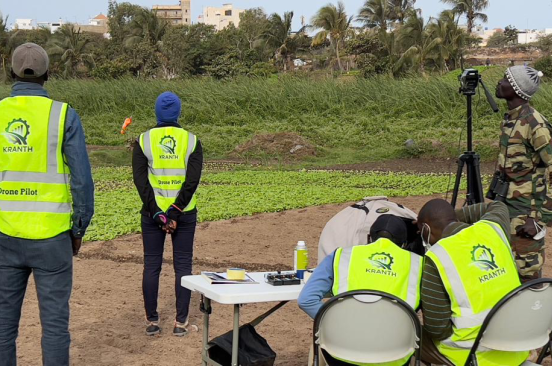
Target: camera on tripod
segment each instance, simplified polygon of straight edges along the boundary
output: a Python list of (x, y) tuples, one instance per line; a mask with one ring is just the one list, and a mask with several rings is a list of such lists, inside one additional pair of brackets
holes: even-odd
[(476, 90), (481, 80), (481, 76), (479, 74), (478, 70), (474, 69), (465, 69), (462, 74), (458, 77), (461, 85), (460, 89), (460, 93), (467, 95), (476, 95)]
[[(499, 111), (498, 107), (484, 83), (482, 78), (477, 69), (465, 69), (458, 78), (460, 82), (460, 93), (467, 97), (467, 150), (458, 158), (458, 168), (452, 198), (451, 205), (455, 208), (459, 194), (460, 183), (464, 168), (466, 166), (467, 185), (466, 204), (469, 205), (484, 202), (484, 197), (483, 193), (480, 169), (480, 156), (473, 149), (473, 133), (472, 129), (473, 125), (472, 97), (476, 95), (478, 86), (482, 86), (488, 102), (495, 113)], [(503, 182), (499, 177), (494, 177), (498, 179), (493, 180), (495, 191), (493, 188), (492, 193), (496, 192), (496, 196), (502, 197), (508, 192), (504, 193)]]

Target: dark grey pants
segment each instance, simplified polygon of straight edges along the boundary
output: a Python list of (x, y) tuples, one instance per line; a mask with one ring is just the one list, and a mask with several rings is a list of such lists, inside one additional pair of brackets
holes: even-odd
[(69, 366), (69, 348), (70, 344), (69, 323), (69, 302), (72, 286), (72, 273), (73, 265), (71, 240), (68, 231), (53, 238), (42, 240), (28, 240), (10, 237), (0, 233), (0, 366), (13, 366), (17, 364), (16, 347), (16, 341), (23, 302), (29, 277), (32, 272), (36, 284), (42, 329), (42, 337), (41, 341), (43, 365), (48, 366)]
[[(162, 268), (164, 247), (166, 234), (152, 219), (146, 216), (142, 216), (142, 231), (144, 251), (143, 292), (147, 321), (159, 321), (159, 315), (157, 311), (157, 307), (160, 273)], [(172, 234), (173, 256), (175, 276), (176, 311), (176, 322), (185, 323), (188, 317), (191, 292), (181, 286), (181, 277), (192, 274), (193, 246), (195, 230), (197, 221), (197, 213), (191, 214), (182, 214), (178, 220), (177, 230)]]

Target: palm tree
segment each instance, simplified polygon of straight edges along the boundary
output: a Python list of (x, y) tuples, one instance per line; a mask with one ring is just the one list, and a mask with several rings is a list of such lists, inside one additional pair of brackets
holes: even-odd
[(440, 47), (435, 48), (432, 53), (433, 58), (440, 71), (442, 72), (447, 69), (447, 62), (450, 56), (450, 49), (447, 43), (451, 29), (450, 28), (450, 23), (440, 17), (439, 19), (436, 19), (428, 25), (427, 30), (429, 34), (433, 39), (438, 38), (442, 40)]
[(391, 8), (389, 0), (367, 0), (364, 5), (361, 9), (359, 15), (357, 19), (364, 23), (366, 27), (370, 28), (374, 28), (379, 27), (384, 33), (387, 29), (387, 23), (390, 21), (392, 8)]
[(73, 24), (66, 24), (61, 27), (54, 35), (51, 40), (51, 45), (48, 50), (50, 56), (61, 61), (64, 72), (63, 73), (65, 77), (75, 76), (79, 68), (84, 66), (90, 69), (94, 67), (95, 63), (92, 54), (88, 52), (92, 44), (92, 40), (84, 35), (80, 30), (76, 30)]
[(130, 26), (131, 34), (126, 37), (125, 42), (125, 46), (130, 47), (134, 47), (143, 40), (145, 40), (156, 49), (160, 50), (162, 46), (162, 39), (166, 32), (169, 25), (167, 21), (158, 17), (155, 11), (144, 8), (133, 17)]
[(443, 40), (440, 38), (433, 38), (429, 31), (430, 23), (425, 23), (423, 17), (419, 16), (418, 13), (413, 11), (410, 14), (400, 32), (400, 41), (406, 50), (394, 66), (395, 71), (402, 69), (404, 65), (409, 64), (417, 68), (424, 76), (426, 63), (437, 46), (440, 46)]
[(275, 59), (282, 59), (284, 70), (285, 72), (287, 69), (288, 57), (295, 51), (296, 46), (293, 37), (291, 36), (292, 24), (294, 13), (292, 12), (285, 12), (283, 18), (279, 14), (275, 13), (270, 16), (268, 22), (268, 26), (263, 35), (269, 45), (275, 48)]
[(449, 4), (453, 6), (452, 11), (458, 14), (465, 15), (467, 19), (467, 26), (468, 34), (471, 34), (476, 20), (480, 20), (483, 22), (487, 22), (488, 18), (486, 14), (482, 13), (489, 5), (489, 0), (440, 0), (444, 3)]
[(390, 19), (396, 21), (402, 25), (410, 12), (414, 9), (414, 5), (417, 0), (389, 0), (390, 15)]
[(329, 4), (320, 9), (311, 20), (312, 28), (315, 29), (323, 29), (315, 35), (311, 44), (314, 46), (323, 44), (329, 37), (331, 44), (335, 51), (340, 70), (343, 70), (340, 57), (340, 45), (342, 44), (349, 33), (351, 24), (353, 17), (348, 17), (345, 11), (345, 7), (342, 1), (339, 1), (337, 6)]
[(441, 72), (449, 70), (449, 64), (455, 69), (461, 56), (462, 49), (465, 43), (466, 37), (466, 32), (458, 26), (458, 22), (457, 19), (459, 16), (451, 10), (444, 10), (438, 18), (428, 26), (428, 31), (433, 38), (440, 38), (442, 41), (441, 45), (434, 50), (436, 57), (436, 61), (438, 64)]

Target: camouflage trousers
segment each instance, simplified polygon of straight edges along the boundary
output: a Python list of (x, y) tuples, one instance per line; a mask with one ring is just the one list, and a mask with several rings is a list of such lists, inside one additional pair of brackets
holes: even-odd
[[(519, 236), (516, 233), (516, 229), (525, 224), (526, 216), (519, 216), (511, 219), (511, 245), (522, 284), (523, 283), (542, 277), (542, 270), (545, 258), (545, 239), (537, 240), (531, 238)], [(538, 222), (541, 226), (545, 227), (544, 222)]]

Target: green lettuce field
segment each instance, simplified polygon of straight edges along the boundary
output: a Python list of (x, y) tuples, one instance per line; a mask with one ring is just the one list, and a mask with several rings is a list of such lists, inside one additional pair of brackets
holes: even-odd
[[(392, 173), (317, 171), (274, 171), (237, 170), (226, 172), (205, 172), (198, 193), (199, 221), (212, 221), (267, 212), (275, 212), (311, 206), (360, 200), (364, 197), (371, 196), (386, 195), (392, 197), (435, 194), (445, 192), (449, 183), (449, 175), (416, 175)], [(94, 173), (96, 188), (96, 213), (92, 224), (87, 233), (86, 240), (108, 240), (126, 234), (139, 232), (141, 202), (132, 181), (132, 173), (129, 167), (119, 168), (95, 168)]]

